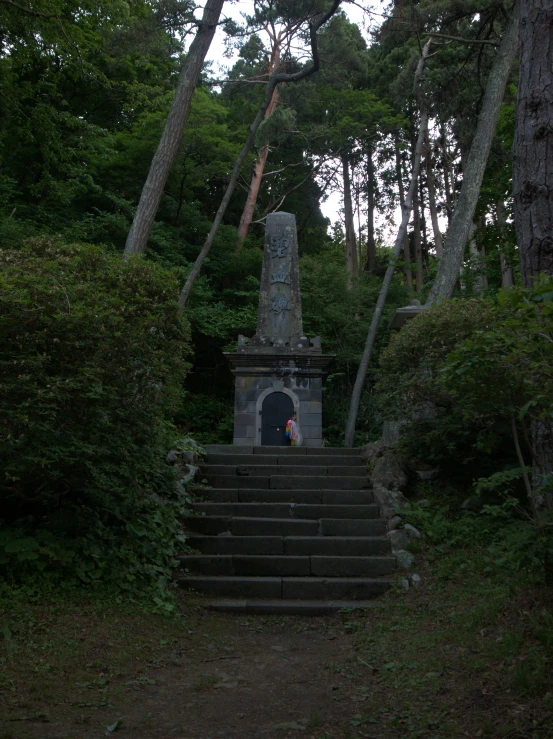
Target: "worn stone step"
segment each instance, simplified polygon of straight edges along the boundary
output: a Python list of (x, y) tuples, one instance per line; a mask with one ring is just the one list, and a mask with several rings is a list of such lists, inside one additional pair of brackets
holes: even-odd
[(202, 594), (233, 597), (244, 597), (280, 599), (282, 595), (282, 577), (206, 576), (199, 575), (179, 577), (176, 580), (178, 585), (185, 589), (192, 589)]
[(331, 537), (309, 536), (226, 536), (192, 535), (187, 540), (187, 545), (203, 554), (241, 554), (303, 556), (319, 555), (332, 556), (361, 556), (386, 555), (391, 553), (391, 545), (388, 537)]
[(202, 497), (207, 501), (229, 503), (283, 503), (306, 504), (351, 505), (357, 505), (372, 504), (374, 500), (372, 490), (283, 490), (231, 488), (211, 488), (202, 491)]
[(234, 535), (240, 536), (255, 535), (274, 535), (285, 536), (289, 535), (306, 536), (324, 535), (329, 536), (383, 536), (386, 532), (386, 523), (379, 519), (364, 519), (360, 520), (350, 519), (305, 519), (285, 517), (221, 516), (188, 516), (183, 519), (183, 523), (187, 529), (198, 533), (210, 535), (217, 535), (227, 531)]
[(181, 568), (187, 569), (193, 574), (218, 575), (269, 576), (311, 576), (311, 558), (307, 556), (290, 557), (275, 555), (182, 555), (179, 559)]
[(366, 464), (360, 455), (324, 455), (324, 459), (321, 455), (306, 454), (308, 455), (297, 455), (245, 454), (241, 453), (237, 457), (230, 453), (209, 453), (206, 461), (208, 465), (256, 465), (317, 466), (323, 464), (327, 466), (337, 465), (342, 467), (344, 466), (359, 467)]
[(365, 476), (308, 476), (304, 477), (292, 475), (272, 475), (270, 478), (270, 489), (306, 489), (357, 490), (369, 488), (368, 478)]
[(240, 479), (244, 477), (270, 477), (275, 475), (310, 476), (363, 476), (363, 468), (359, 466), (339, 466), (313, 465), (309, 466), (291, 465), (276, 465), (266, 464), (260, 465), (242, 464), (236, 462), (232, 464), (211, 464), (203, 465), (200, 469), (200, 475), (208, 478), (212, 476), (235, 475)]
[(361, 578), (278, 577), (218, 576), (189, 575), (177, 579), (178, 584), (185, 589), (192, 589), (203, 594), (247, 598), (264, 598), (298, 600), (335, 600), (339, 599), (352, 600), (366, 600), (384, 593), (390, 587), (390, 581), (385, 579)]
[(224, 554), (278, 555), (284, 555), (284, 537), (254, 536), (241, 537), (231, 536), (209, 536), (195, 535), (187, 538), (186, 544), (201, 553), (213, 555)]
[(374, 504), (356, 505), (308, 504), (286, 502), (278, 503), (247, 503), (235, 502), (231, 503), (205, 502), (195, 502), (191, 507), (196, 514), (205, 514), (209, 516), (224, 516), (284, 518), (319, 519), (325, 517), (333, 519), (378, 519), (380, 514), (378, 506)]
[(299, 455), (306, 455), (308, 448), (303, 446), (299, 447), (283, 446), (274, 446), (254, 447), (250, 445), (243, 446), (241, 445), (205, 445), (205, 449), (208, 455), (214, 453), (249, 454), (265, 454), (276, 455), (280, 454)]
[(383, 536), (386, 532), (386, 521), (379, 519), (373, 520), (367, 519), (325, 518), (321, 519), (320, 533), (325, 536), (351, 536), (355, 537), (364, 536)]
[(311, 447), (263, 446), (253, 447), (253, 454), (290, 454), (294, 455), (298, 454), (315, 455), (322, 456), (337, 455), (341, 456), (356, 455), (360, 456), (361, 452), (360, 448), (330, 447), (321, 447), (317, 448)]
[(297, 537), (292, 536), (283, 538), (283, 553), (292, 556), (304, 555), (349, 556), (368, 556), (391, 553), (391, 545), (388, 537)]
[(365, 577), (374, 578), (391, 574), (396, 569), (396, 561), (394, 556), (350, 557), (328, 556), (236, 555), (181, 555), (179, 559), (181, 568), (187, 570), (192, 574), (215, 575), (275, 576), (302, 577), (310, 576), (323, 577)]
[(214, 453), (215, 454), (227, 453), (240, 454), (248, 454), (293, 455), (319, 455), (360, 456), (361, 452), (360, 448), (332, 447), (325, 447), (315, 448), (302, 446), (298, 447), (286, 446), (251, 446), (247, 445), (243, 446), (239, 445), (206, 445), (205, 449), (208, 454)]
[(331, 476), (323, 475), (301, 476), (293, 475), (251, 476), (239, 476), (235, 474), (222, 475), (214, 474), (205, 475), (206, 482), (215, 488), (247, 488), (281, 490), (308, 490), (315, 489), (351, 490), (368, 488), (368, 479), (364, 476)]
[(233, 536), (259, 536), (263, 535), (276, 536), (298, 535), (303, 536), (317, 536), (320, 532), (320, 524), (318, 520), (312, 520), (285, 518), (245, 517), (206, 517), (190, 516), (182, 520), (186, 527), (198, 533), (216, 535), (229, 530)]
[(291, 600), (237, 599), (219, 599), (210, 601), (205, 604), (206, 609), (218, 612), (239, 614), (293, 616), (323, 616), (334, 615), (345, 609), (352, 610), (367, 610), (378, 605), (375, 601), (337, 601), (315, 600)]
[(316, 555), (310, 557), (310, 572), (311, 576), (328, 577), (366, 577), (373, 578), (391, 574), (395, 571), (397, 564), (395, 556), (326, 556)]
[(389, 589), (391, 581), (385, 579), (359, 578), (348, 577), (344, 578), (336, 578), (300, 577), (296, 578), (282, 577), (282, 599), (304, 599), (311, 600), (315, 599), (328, 600), (342, 599), (347, 600), (366, 600), (381, 595)]
[(327, 476), (328, 472), (328, 468), (323, 465), (307, 467), (309, 466), (263, 465), (242, 465), (238, 464), (230, 465), (213, 465), (209, 464), (201, 467), (200, 474), (209, 478), (213, 475), (234, 475), (240, 478), (244, 476), (260, 477), (270, 477), (273, 475), (310, 475)]

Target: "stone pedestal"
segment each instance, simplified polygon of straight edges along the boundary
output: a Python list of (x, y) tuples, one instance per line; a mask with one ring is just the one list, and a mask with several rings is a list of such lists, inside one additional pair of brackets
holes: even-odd
[(275, 213), (267, 217), (263, 267), (261, 279), (257, 331), (253, 338), (239, 337), (237, 352), (226, 354), (235, 376), (234, 445), (262, 445), (263, 403), (271, 393), (280, 393), (289, 398), (291, 402), (283, 398), (296, 414), (303, 437), (303, 445), (310, 447), (322, 447), (322, 381), (334, 356), (322, 354), (320, 339), (309, 339), (303, 335), (295, 216), (285, 213)]

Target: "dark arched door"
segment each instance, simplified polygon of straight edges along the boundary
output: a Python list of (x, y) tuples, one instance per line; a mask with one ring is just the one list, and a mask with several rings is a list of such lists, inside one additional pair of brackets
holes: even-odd
[(262, 406), (262, 426), (261, 445), (286, 445), (285, 431), (286, 423), (293, 415), (294, 409), (292, 399), (284, 393), (280, 392), (273, 392), (264, 399)]

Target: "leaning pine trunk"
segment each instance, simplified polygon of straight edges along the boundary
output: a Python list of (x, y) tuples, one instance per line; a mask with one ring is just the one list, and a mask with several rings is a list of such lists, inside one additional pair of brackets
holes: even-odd
[[(255, 163), (251, 181), (242, 215), (240, 221), (238, 231), (238, 252), (246, 238), (253, 219), (255, 208), (262, 182), (265, 167), (269, 152), (269, 143), (267, 142), (260, 150), (258, 154), (258, 158)], [(278, 88), (275, 88), (270, 102), (264, 116), (264, 120), (270, 117), (278, 105), (279, 99)], [(270, 68), (270, 75), (279, 69), (280, 63), (280, 55), (278, 46), (277, 45)]]
[(210, 47), (225, 0), (207, 0), (202, 18), (185, 60), (165, 126), (148, 174), (125, 246), (124, 257), (144, 252), (168, 177), (177, 155), (184, 128), (189, 112), (192, 99), (202, 68), (205, 57)]
[[(401, 161), (399, 146), (399, 139), (397, 135), (395, 137), (395, 153), (396, 173), (399, 191), (400, 205), (402, 212), (405, 205), (405, 199)], [(411, 259), (409, 238), (406, 230), (403, 242), (403, 247), (404, 259), (406, 263), (405, 272), (406, 283), (409, 289), (413, 287), (413, 278), (411, 268)]]
[(344, 209), (346, 253), (346, 267), (350, 276), (358, 276), (358, 267), (356, 237), (354, 227), (353, 209), (351, 189), (351, 182), (349, 168), (349, 158), (347, 154), (343, 154), (342, 159), (344, 194)]
[[(445, 125), (442, 123), (440, 126), (440, 142), (442, 150), (442, 161), (444, 180), (444, 189), (446, 201), (446, 211), (448, 226), (450, 225), (454, 208), (454, 192), (452, 192), (452, 187), (454, 190), (454, 177), (450, 167), (450, 159), (447, 146), (447, 141)], [(450, 181), (453, 184), (450, 186)]]
[(451, 297), (458, 277), (470, 231), (491, 146), (506, 86), (512, 65), (517, 52), (518, 24), (518, 0), (506, 28), (489, 75), (481, 111), (464, 174), (461, 192), (454, 211), (452, 220), (445, 237), (444, 254), (439, 264), (436, 279), (430, 291), (426, 306), (430, 306), (438, 299)]
[(426, 159), (427, 187), (428, 187), (428, 201), (433, 230), (435, 251), (438, 258), (442, 256), (443, 250), (443, 246), (442, 237), (439, 226), (436, 199), (436, 190), (431, 151), (429, 150)]
[(413, 237), (415, 257), (416, 267), (416, 292), (420, 293), (424, 285), (422, 249), (421, 232), (421, 221), (418, 188), (415, 188), (413, 203), (414, 221), (413, 226), (414, 232)]
[(375, 190), (375, 178), (373, 156), (373, 147), (369, 143), (367, 154), (367, 271), (374, 272), (376, 264), (376, 247), (374, 233)]

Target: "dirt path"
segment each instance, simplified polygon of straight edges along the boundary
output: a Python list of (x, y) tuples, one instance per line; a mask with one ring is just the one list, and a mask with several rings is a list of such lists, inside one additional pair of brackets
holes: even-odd
[[(133, 723), (141, 736), (164, 737), (174, 736), (189, 739), (237, 739), (241, 737), (280, 737), (295, 736), (300, 731), (308, 736), (321, 737), (325, 728), (342, 737), (342, 728), (350, 715), (349, 691), (351, 687), (346, 677), (332, 672), (332, 665), (338, 663), (352, 647), (350, 636), (329, 634), (332, 625), (318, 623), (316, 631), (310, 627), (300, 634), (280, 627), (256, 634), (254, 626), (240, 638), (223, 638), (221, 645), (225, 654), (209, 657), (218, 650), (208, 650), (200, 662), (189, 663), (189, 668), (182, 671), (164, 670), (146, 698), (140, 697), (133, 707)], [(147, 729), (148, 714), (153, 726)]]
[[(341, 666), (345, 655), (352, 654), (354, 637), (344, 629), (343, 618), (254, 618), (210, 614), (196, 604), (183, 605), (184, 627), (157, 621), (155, 632), (148, 628), (148, 617), (131, 624), (122, 619), (116, 629), (87, 614), (62, 619), (57, 625), (57, 638), (63, 641), (56, 654), (48, 654), (48, 663), (40, 659), (41, 650), (49, 652), (54, 643), (45, 641), (34, 664), (13, 666), (12, 689), (1, 692), (3, 722), (0, 737), (54, 739), (98, 737), (111, 734), (123, 737), (169, 737), (196, 739), (255, 737), (277, 738), (299, 735), (307, 737), (348, 736), (343, 729), (352, 715), (351, 682)], [(121, 727), (110, 733), (107, 729), (121, 719)]]
[(106, 736), (137, 739), (282, 739), (287, 736), (302, 739), (447, 739), (457, 737), (503, 737), (514, 739), (553, 737), (553, 677), (551, 670), (550, 612), (528, 592), (515, 603), (506, 587), (477, 580), (464, 590), (457, 583), (437, 587), (427, 579), (428, 587), (417, 591), (388, 593), (371, 611), (320, 618), (243, 617), (209, 613), (184, 594), (181, 601), (181, 621), (134, 612), (127, 607), (93, 603), (53, 604), (24, 613), (10, 624), (12, 636), (0, 644), (0, 739), (94, 739)]

